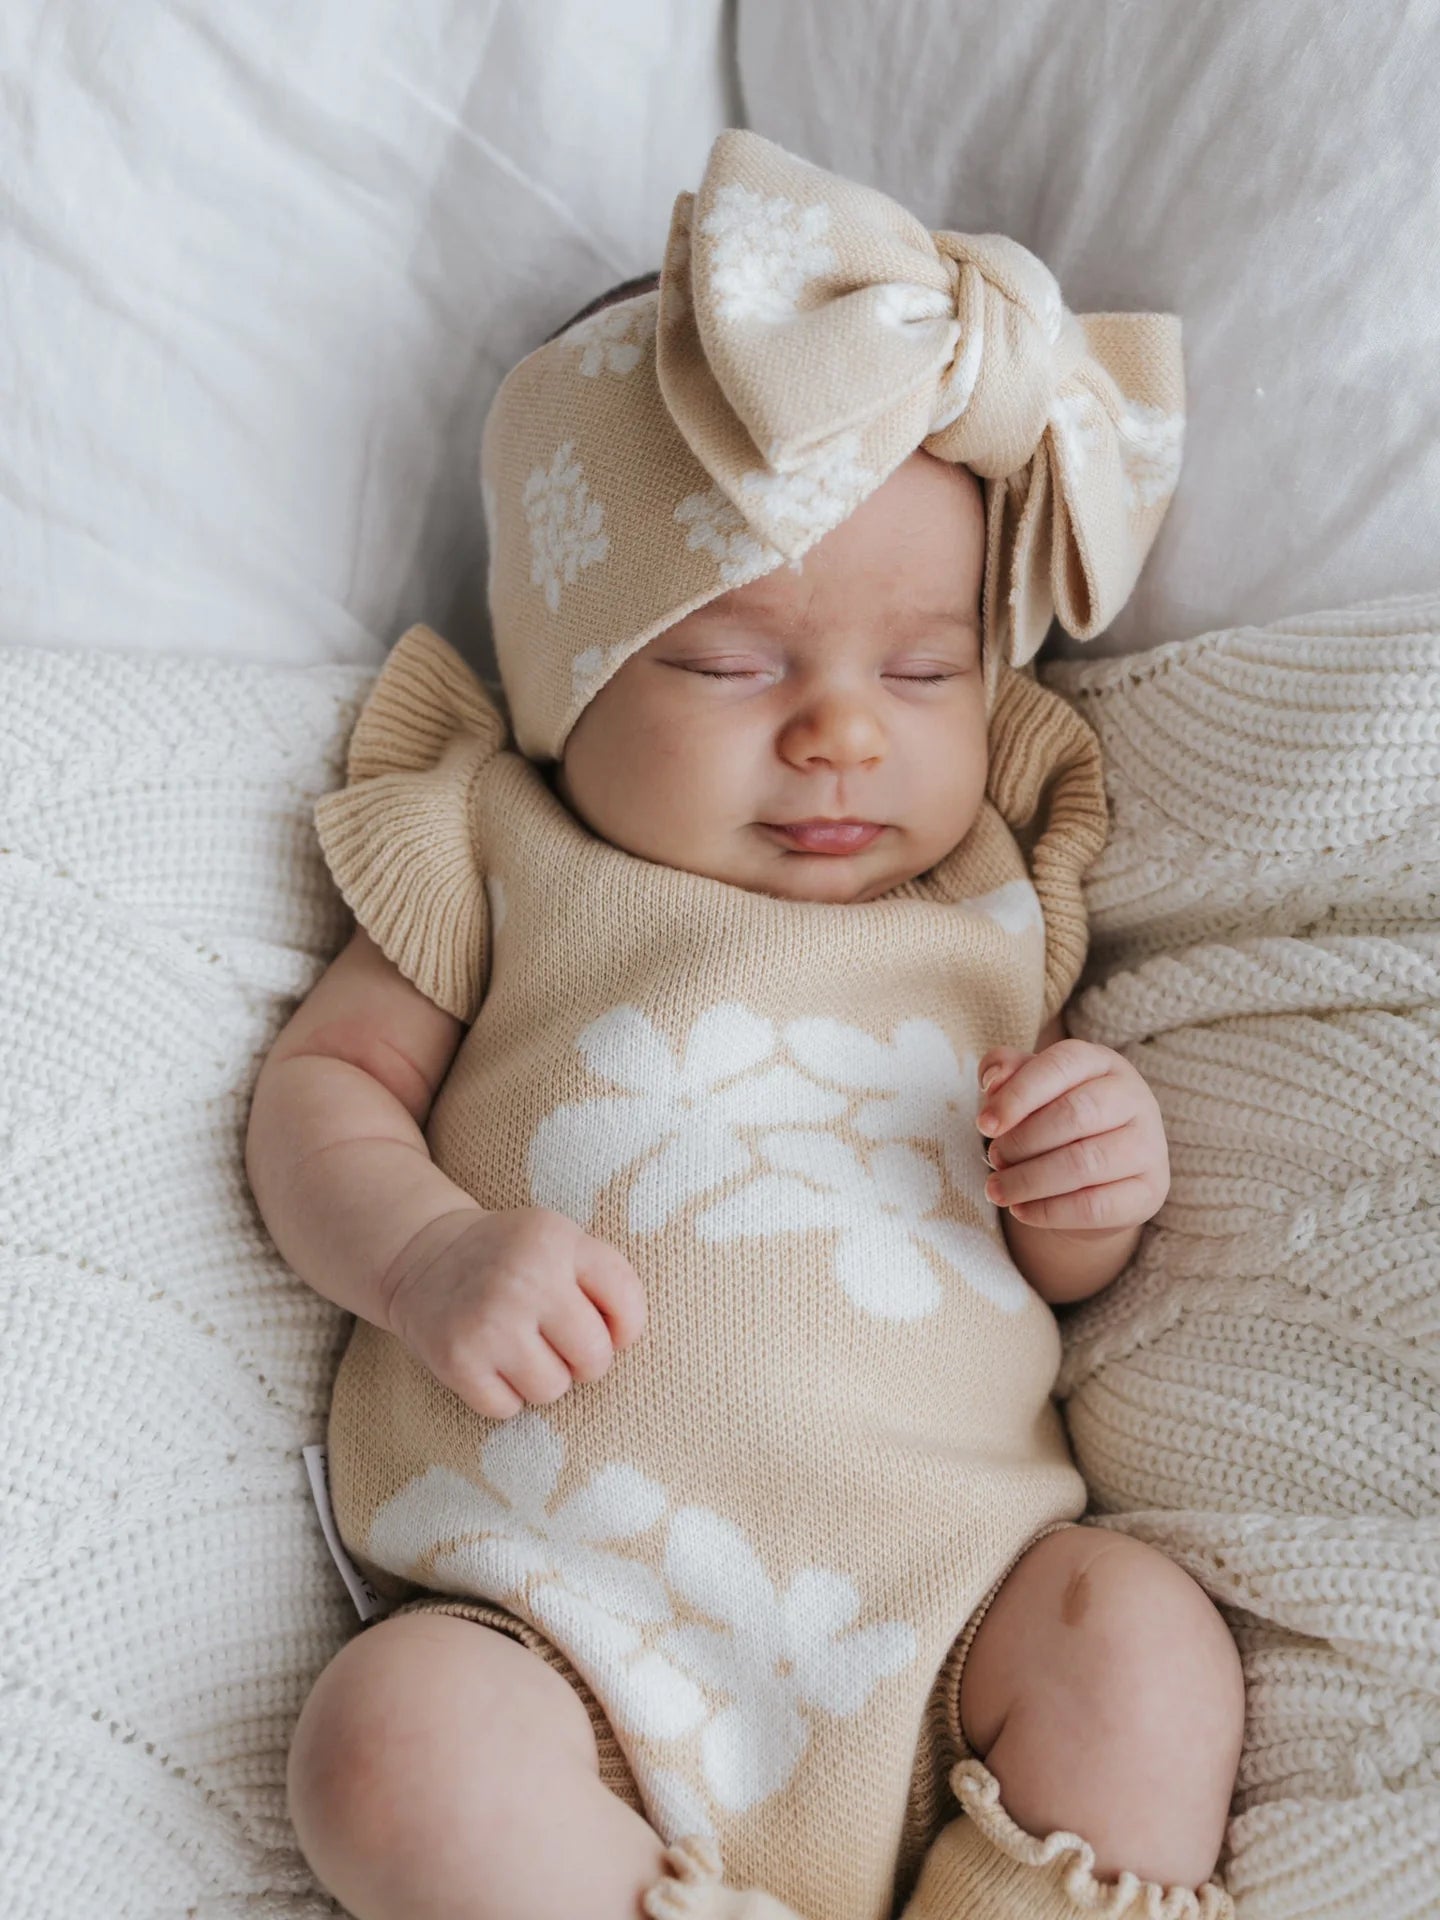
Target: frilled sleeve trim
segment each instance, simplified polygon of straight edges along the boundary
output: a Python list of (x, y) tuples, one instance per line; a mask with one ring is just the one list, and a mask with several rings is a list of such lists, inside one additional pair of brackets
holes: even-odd
[(315, 824), (326, 863), (356, 920), (411, 983), (439, 1006), (469, 1025), (479, 1010), (488, 965), (489, 917), (472, 801), (475, 778), (506, 742), (507, 727), (499, 707), (460, 654), (428, 626), (410, 627), (391, 651), (356, 723), (347, 751), (347, 785), (315, 802)]
[(1044, 686), (1024, 669), (1003, 674), (990, 719), (987, 795), (1009, 826), (1018, 832), (1035, 825), (1027, 860), (1045, 922), (1045, 971), (1042, 1025), (1066, 1003), (1083, 968), (1088, 946), (1088, 921), (1080, 882), (1103, 848), (1109, 832), (1101, 747), (1094, 730), (1061, 695)]

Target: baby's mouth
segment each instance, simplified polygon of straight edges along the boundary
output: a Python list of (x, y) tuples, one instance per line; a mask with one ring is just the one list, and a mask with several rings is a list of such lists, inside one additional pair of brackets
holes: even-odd
[(808, 821), (785, 823), (762, 823), (766, 829), (787, 845), (804, 852), (830, 854), (850, 854), (867, 846), (886, 829), (883, 824), (865, 821), (816, 819)]

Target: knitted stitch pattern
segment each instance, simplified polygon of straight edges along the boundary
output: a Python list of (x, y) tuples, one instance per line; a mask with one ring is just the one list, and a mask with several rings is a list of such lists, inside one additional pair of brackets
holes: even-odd
[(1066, 1017), (1070, 1032), (1124, 1052), (1144, 1074), (1165, 1113), (1173, 1181), (1122, 1279), (1063, 1321), (1066, 1353), (1059, 1384), (1077, 1460), (1106, 1523), (1162, 1547), (1221, 1603), (1241, 1647), (1248, 1690), (1247, 1734), (1223, 1870), (1242, 1920), (1430, 1920), (1440, 1913), (1440, 1057), (1440, 600), (1433, 594), (1168, 644), (1138, 657), (1041, 669), (1101, 735), (1113, 834), (1085, 881), (1093, 948)]
[(18, 1920), (321, 1920), (342, 1911), (315, 1883), (286, 1818), (283, 1764), (296, 1717), (317, 1674), (355, 1629), (357, 1616), (324, 1546), (299, 1449), (323, 1437), (326, 1405), (349, 1319), (290, 1273), (270, 1241), (246, 1184), (242, 1155), (250, 1095), (264, 1052), (348, 935), (348, 914), (327, 877), (310, 818), (315, 797), (342, 781), (345, 745), (374, 673), (358, 668), (279, 669), (186, 658), (0, 647), (0, 1610), (0, 1910)]
[[(419, 624), (396, 644), (351, 737), (347, 786), (317, 804), (317, 829), (330, 869), (361, 925), (418, 988), (469, 1024), (426, 1118), (433, 1163), (483, 1208), (552, 1207), (631, 1260), (646, 1294), (646, 1335), (601, 1378), (499, 1421), (469, 1407), (394, 1334), (359, 1319), (336, 1378), (328, 1428), (330, 1489), (343, 1545), (380, 1595), (506, 1607), (586, 1682), (632, 1769), (645, 1815), (664, 1841), (711, 1832), (734, 1883), (760, 1887), (817, 1920), (889, 1920), (897, 1871), (913, 1872), (936, 1791), (926, 1729), (939, 1673), (975, 1611), (1040, 1531), (1083, 1514), (1086, 1496), (1050, 1395), (1061, 1352), (1055, 1314), (1018, 1274), (984, 1194), (976, 1061), (989, 1045), (1028, 1048), (1081, 972), (1085, 929), (1068, 914), (1106, 825), (1103, 771), (1095, 735), (1062, 697), (1007, 669), (992, 718), (986, 800), (960, 841), (926, 872), (865, 903), (778, 898), (626, 852), (585, 828), (520, 752), (477, 676), (441, 636)], [(1031, 876), (1005, 816), (1040, 827)]]

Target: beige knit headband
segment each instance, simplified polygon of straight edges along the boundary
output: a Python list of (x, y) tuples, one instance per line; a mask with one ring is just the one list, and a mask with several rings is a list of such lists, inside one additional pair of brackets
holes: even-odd
[(801, 555), (843, 520), (917, 448), (967, 466), (985, 481), (987, 528), (982, 654), (989, 711), (1003, 666), (1022, 667), (1040, 647), (1053, 615), (1077, 639), (1100, 633), (1127, 599), (1177, 483), (1183, 435), (1184, 391), (1179, 319), (1161, 313), (1071, 314), (1052, 275), (1032, 253), (1004, 236), (930, 232), (890, 198), (808, 164), (749, 131), (725, 131), (714, 143), (698, 193), (677, 196), (659, 289), (597, 312), (527, 357), (504, 380), (485, 423), (480, 474), (491, 549), (489, 592), (496, 648), (517, 746), (534, 759), (557, 759), (580, 711), (632, 653), (694, 608)]

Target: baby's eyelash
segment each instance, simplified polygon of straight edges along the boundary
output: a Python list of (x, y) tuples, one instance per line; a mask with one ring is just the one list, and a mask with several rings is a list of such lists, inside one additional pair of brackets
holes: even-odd
[[(722, 670), (694, 669), (705, 676), (722, 679), (732, 679), (752, 677), (752, 672), (745, 670)], [(929, 675), (900, 675), (890, 676), (913, 682), (929, 684), (937, 684), (955, 676), (951, 674), (938, 673)]]

